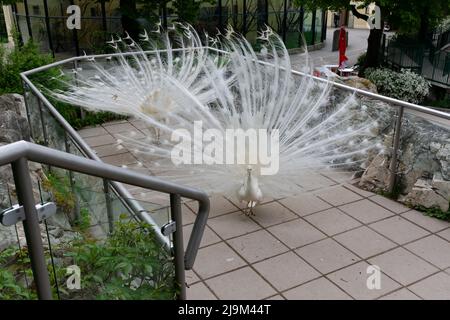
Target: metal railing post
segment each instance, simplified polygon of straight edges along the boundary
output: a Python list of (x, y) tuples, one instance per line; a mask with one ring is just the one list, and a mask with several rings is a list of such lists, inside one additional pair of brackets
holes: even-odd
[(394, 135), (393, 146), (389, 168), (390, 174), (389, 184), (388, 189), (389, 193), (393, 192), (395, 184), (398, 159), (398, 151), (400, 142), (401, 130), (402, 121), (404, 110), (404, 106), (399, 106), (395, 127)]
[(187, 298), (186, 297), (185, 272), (184, 257), (183, 232), (182, 227), (182, 220), (181, 199), (179, 195), (175, 194), (170, 194), (171, 219), (176, 222), (176, 231), (173, 233), (174, 251), (173, 253), (175, 262), (175, 278), (179, 286), (180, 291), (177, 299), (184, 300)]
[(19, 204), (23, 206), (25, 214), (25, 219), (23, 223), (29, 254), (32, 270), (34, 276), (38, 298), (42, 300), (52, 300), (52, 294), (48, 272), (46, 263), (41, 235), (32, 186), (27, 160), (23, 157), (11, 163)]
[(105, 195), (106, 205), (107, 214), (109, 229), (109, 233), (112, 234), (114, 230), (114, 218), (113, 209), (111, 201), (111, 195), (110, 188), (108, 180), (104, 179), (103, 180), (103, 186)]
[(26, 112), (27, 119), (28, 123), (29, 133), (29, 137), (32, 137), (33, 135), (32, 124), (31, 126), (32, 120), (31, 122), (30, 106), (29, 108), (27, 93), (31, 95), (32, 94), (28, 86), (22, 78), (22, 84), (24, 93), (23, 95)]

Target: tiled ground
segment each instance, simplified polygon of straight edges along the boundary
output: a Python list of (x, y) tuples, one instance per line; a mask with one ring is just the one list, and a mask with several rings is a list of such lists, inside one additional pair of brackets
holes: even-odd
[[(187, 272), (188, 298), (193, 299), (450, 299), (450, 223), (427, 217), (398, 203), (350, 185), (342, 185), (320, 189), (291, 198), (269, 201), (256, 208), (254, 217), (249, 218), (242, 213), (238, 204), (222, 197), (213, 197), (210, 216), (193, 271)], [(124, 121), (90, 129), (85, 129), (79, 132), (106, 163), (121, 165), (147, 173), (152, 171), (125, 149), (118, 150), (114, 143), (118, 133), (148, 134), (140, 121)], [(191, 231), (197, 208), (194, 202), (186, 202), (183, 207), (185, 244)], [(370, 264), (379, 266), (382, 272), (380, 289), (367, 289), (368, 276), (367, 268)], [(138, 199), (165, 204), (169, 200), (165, 197), (156, 198), (153, 194), (131, 189)]]

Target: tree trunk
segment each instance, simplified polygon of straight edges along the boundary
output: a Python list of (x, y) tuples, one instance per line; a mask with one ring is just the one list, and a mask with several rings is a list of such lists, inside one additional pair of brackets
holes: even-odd
[[(368, 45), (366, 54), (366, 58), (364, 64), (360, 69), (359, 76), (363, 76), (365, 69), (370, 68), (374, 68), (379, 66), (381, 62), (380, 59), (381, 42), (383, 35), (384, 23), (383, 14), (383, 10), (377, 1), (376, 3), (380, 8), (380, 23), (381, 29), (371, 28), (368, 39)], [(351, 8), (353, 15), (358, 18), (363, 20), (368, 21), (369, 17), (370, 16), (362, 14), (357, 11), (354, 5)]]
[(381, 45), (381, 42), (383, 34), (383, 30), (381, 29), (371, 29), (370, 32), (368, 39), (368, 44), (366, 57), (365, 62), (361, 71), (362, 73), (365, 69), (370, 68), (374, 68), (379, 66), (381, 61), (379, 61)]
[(420, 15), (420, 22), (419, 39), (423, 41), (424, 40), (427, 38), (427, 34), (429, 29), (428, 10), (427, 7), (426, 9), (425, 7)]
[(121, 21), (123, 31), (125, 31), (134, 39), (138, 39), (140, 28), (139, 24), (136, 19), (137, 15), (136, 0), (120, 0), (120, 10), (122, 14)]

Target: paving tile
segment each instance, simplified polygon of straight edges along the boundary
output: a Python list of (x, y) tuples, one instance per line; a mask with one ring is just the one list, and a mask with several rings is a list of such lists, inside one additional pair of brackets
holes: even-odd
[(408, 207), (398, 202), (379, 195), (374, 196), (369, 199), (374, 202), (395, 213), (399, 214), (411, 210)]
[(306, 172), (301, 174), (298, 178), (298, 183), (303, 189), (307, 191), (314, 190), (322, 188), (325, 188), (336, 184), (337, 183), (333, 181), (320, 174), (311, 172)]
[(182, 204), (182, 220), (183, 226), (186, 225), (191, 224), (195, 222), (196, 216), (189, 208), (186, 204)]
[(321, 272), (325, 274), (356, 262), (360, 260), (357, 256), (332, 239), (328, 238), (301, 248), (296, 251), (300, 256)]
[(244, 266), (245, 262), (232, 250), (223, 242), (214, 245), (199, 249), (195, 263), (194, 270), (198, 275), (204, 279), (211, 277), (218, 274), (222, 273)]
[(411, 210), (407, 212), (402, 214), (401, 216), (411, 221), (432, 232), (437, 232), (450, 227), (450, 223), (442, 220), (424, 215), (423, 213), (415, 210)]
[[(204, 230), (203, 236), (200, 245), (201, 248), (212, 244), (217, 243), (222, 241), (207, 225)], [(192, 231), (193, 225), (194, 224), (190, 224), (183, 227), (184, 248), (185, 247), (186, 248)]]
[(366, 199), (355, 202), (341, 206), (339, 208), (353, 217), (358, 220), (364, 223), (370, 223), (394, 215), (393, 213), (374, 203)]
[(322, 170), (320, 174), (332, 180), (341, 184), (347, 181), (351, 181), (353, 176), (353, 172), (338, 171), (330, 170)]
[(131, 120), (128, 122), (136, 128), (139, 129), (147, 129), (152, 126), (144, 120), (138, 119), (134, 119), (136, 120)]
[(108, 133), (103, 127), (99, 126), (96, 127), (84, 128), (78, 131), (78, 133), (82, 138), (86, 138), (103, 135), (108, 134)]
[(117, 166), (129, 165), (137, 162), (137, 159), (130, 153), (123, 153), (125, 154), (111, 155), (113, 156), (102, 157), (101, 160), (106, 163)]
[(287, 209), (277, 202), (273, 202), (257, 206), (254, 210), (255, 215), (251, 217), (263, 226), (268, 227), (272, 225), (277, 224), (297, 218), (297, 216), (289, 210)]
[(361, 196), (349, 190), (341, 186), (337, 187), (333, 187), (322, 190), (315, 193), (317, 195), (321, 198), (334, 206), (337, 206), (356, 201), (363, 198)]
[(450, 241), (450, 228), (445, 230), (444, 230), (438, 233), (438, 235), (447, 240)]
[(305, 219), (326, 234), (331, 236), (348, 230), (357, 227), (361, 225), (358, 221), (341, 212), (341, 211), (335, 208), (332, 208), (327, 210), (307, 216)]
[(105, 135), (93, 136), (88, 138), (84, 138), (84, 141), (91, 147), (96, 147), (104, 145), (113, 145), (117, 143), (117, 141), (112, 135), (108, 134), (103, 134)]
[(351, 184), (344, 184), (343, 186), (348, 189), (349, 189), (354, 192), (358, 194), (363, 197), (370, 197), (375, 195), (375, 193), (370, 192), (360, 188), (358, 186)]
[(128, 153), (128, 150), (125, 148), (117, 146), (119, 145), (114, 144), (110, 144), (108, 145), (98, 146), (94, 148), (95, 153), (100, 157), (104, 157), (114, 155), (126, 153)]
[(217, 299), (209, 289), (201, 282), (200, 282), (190, 286), (190, 287), (186, 289), (186, 292), (187, 300), (217, 300)]
[(285, 244), (291, 248), (296, 248), (316, 241), (322, 239), (326, 237), (326, 235), (303, 220), (301, 219), (291, 221), (268, 228), (268, 230)]
[(399, 244), (404, 244), (422, 237), (426, 236), (429, 232), (422, 228), (399, 216), (395, 216), (390, 218), (376, 222), (370, 225), (371, 228), (382, 234), (388, 238)]
[(383, 252), (396, 246), (396, 244), (365, 226), (360, 227), (338, 235), (333, 238), (347, 248), (354, 252), (358, 255), (364, 259), (377, 254)]
[[(225, 198), (221, 196), (214, 196), (210, 198), (210, 207), (209, 218), (214, 217), (222, 214), (234, 212), (239, 211), (239, 208), (238, 208)], [(198, 203), (196, 200), (195, 202), (190, 202), (186, 204), (195, 212), (199, 211), (198, 210)]]
[(329, 208), (332, 206), (310, 193), (306, 193), (293, 197), (286, 198), (278, 201), (297, 214), (302, 216), (324, 210)]
[(320, 273), (315, 270), (304, 261), (292, 252), (289, 252), (260, 262), (253, 265), (256, 270), (269, 282), (278, 290), (282, 291), (313, 279), (319, 277)]
[(407, 289), (406, 288), (402, 288), (402, 289), (396, 291), (380, 298), (379, 300), (421, 300), (419, 297)]
[(271, 297), (270, 297), (264, 300), (285, 300), (285, 298), (280, 295), (276, 295)]
[(135, 127), (129, 123), (127, 122), (123, 123), (109, 124), (104, 124), (103, 127), (105, 129), (110, 133), (113, 134), (117, 133), (126, 132), (137, 131)]
[(163, 205), (169, 206), (170, 202), (169, 195), (167, 194), (162, 193), (158, 192), (150, 191), (148, 189), (138, 188), (140, 187), (131, 186), (131, 188), (127, 188), (129, 192), (133, 195), (133, 198), (138, 200), (142, 202), (151, 203), (157, 204), (161, 206), (165, 206)]
[(327, 279), (323, 277), (312, 281), (300, 286), (287, 291), (282, 294), (289, 300), (349, 300), (352, 298)]
[(386, 274), (393, 279), (405, 286), (424, 278), (439, 270), (427, 262), (421, 259), (402, 248), (398, 248), (393, 250), (369, 259), (369, 263), (379, 266), (382, 272)]
[(287, 251), (289, 249), (284, 245), (277, 239), (264, 230), (259, 231), (229, 240), (228, 239), (228, 243), (242, 256), (249, 262), (252, 263), (262, 260)]
[(236, 300), (250, 300), (263, 299), (276, 294), (276, 291), (254, 271), (250, 267), (246, 267), (208, 280), (206, 282), (217, 295), (219, 299)]
[(337, 271), (328, 275), (328, 278), (356, 300), (368, 300), (377, 298), (400, 287), (400, 285), (382, 273), (381, 272), (380, 285), (380, 289), (369, 289), (367, 285), (368, 280), (372, 273), (367, 273), (367, 267), (369, 266), (366, 262), (362, 261), (358, 263)]
[(195, 283), (200, 281), (200, 278), (196, 275), (194, 271), (190, 270), (188, 270), (185, 272), (185, 276), (186, 282), (189, 286)]
[(443, 269), (449, 267), (450, 267), (450, 248), (448, 242), (434, 235), (432, 235), (425, 238), (416, 241), (405, 246), (405, 247), (421, 257), (426, 260), (430, 262), (436, 266)]
[[(148, 138), (145, 134), (138, 130), (133, 127), (133, 131), (125, 131), (118, 133), (116, 133), (112, 134), (114, 138), (124, 140), (124, 141), (123, 145), (129, 149), (131, 151), (136, 150), (135, 146), (132, 144), (130, 140), (136, 140), (143, 141), (141, 140)], [(148, 149), (144, 146), (143, 150), (148, 150), (152, 147), (149, 146)], [(137, 150), (136, 153), (140, 153)], [(141, 149), (136, 149), (139, 150)]]
[(241, 212), (234, 213), (228, 214), (214, 218), (208, 220), (208, 223), (211, 228), (224, 239), (228, 239), (234, 237), (246, 234), (250, 232), (255, 231), (262, 228), (254, 222), (248, 217)]
[(440, 272), (415, 284), (412, 285), (408, 288), (414, 293), (423, 299), (432, 300), (450, 300), (450, 275), (444, 272)]

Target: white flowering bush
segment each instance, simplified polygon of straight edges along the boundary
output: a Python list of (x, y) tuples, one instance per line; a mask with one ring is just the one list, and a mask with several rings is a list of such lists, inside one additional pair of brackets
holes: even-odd
[(431, 86), (427, 80), (421, 76), (411, 71), (404, 69), (399, 72), (384, 68), (380, 68), (376, 69), (366, 69), (365, 74), (366, 78), (373, 82), (377, 87), (378, 92), (384, 95), (401, 100), (417, 104), (420, 103), (428, 96), (430, 87)]

